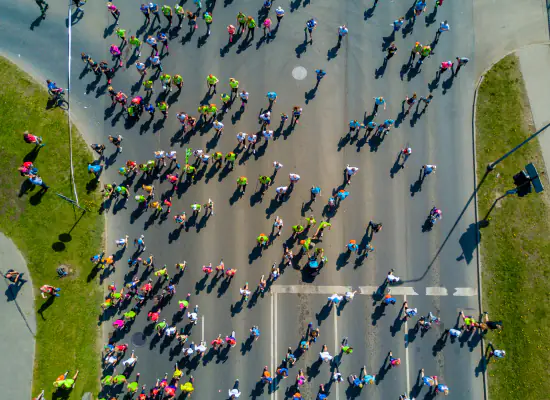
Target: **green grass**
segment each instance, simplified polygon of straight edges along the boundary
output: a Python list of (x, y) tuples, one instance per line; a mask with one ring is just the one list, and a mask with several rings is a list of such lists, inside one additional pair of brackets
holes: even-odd
[[(550, 360), (549, 344), (550, 330), (549, 278), (550, 274), (549, 199), (547, 192), (538, 195), (533, 192), (526, 197), (509, 196), (499, 201), (488, 217), (489, 225), (481, 230), (481, 248), (484, 296), (484, 306), (494, 320), (504, 320), (504, 330), (500, 333), (489, 333), (487, 338), (497, 348), (507, 350), (506, 359), (491, 362), (488, 367), (490, 398), (504, 400), (548, 398), (550, 391), (550, 379), (547, 371)], [(531, 116), (517, 57), (513, 55), (503, 59), (488, 72), (480, 88), (477, 107), (477, 152), (478, 184), (482, 179), (487, 165), (529, 136), (533, 131), (530, 120)], [(545, 169), (538, 141), (534, 140), (501, 163), (484, 180), (479, 190), (479, 219), (483, 220), (496, 198), (514, 187), (512, 177), (529, 162), (534, 162), (541, 174)], [(550, 190), (547, 178), (542, 176), (546, 191)]]
[[(104, 228), (104, 218), (95, 212), (88, 212), (73, 226), (81, 215), (80, 211), (54, 194), (60, 193), (73, 198), (70, 178), (69, 147), (67, 115), (58, 108), (46, 109), (48, 96), (44, 85), (38, 84), (8, 61), (0, 57), (0, 114), (2, 118), (2, 131), (0, 138), (0, 230), (12, 238), (27, 260), (35, 290), (37, 312), (44, 303), (37, 288), (46, 283), (62, 287), (61, 295), (47, 308), (37, 315), (37, 338), (33, 391), (35, 395), (45, 388), (47, 398), (51, 398), (52, 384), (56, 378), (67, 370), (72, 374), (77, 368), (81, 371), (70, 398), (80, 399), (83, 393), (90, 391), (97, 394), (99, 373), (98, 328), (97, 321), (98, 309), (102, 296), (99, 286), (95, 280), (87, 281), (91, 268), (89, 257), (101, 247)], [(29, 157), (34, 146), (23, 142), (22, 132), (26, 130), (43, 137), (46, 144), (38, 153), (34, 162), (46, 184), (50, 186), (49, 191), (41, 197), (37, 195), (37, 189), (19, 197), (21, 184), (24, 180), (17, 170), (25, 157)], [(87, 162), (93, 158), (81, 136), (73, 127), (73, 151), (76, 183), (81, 204), (91, 202), (99, 205), (98, 193), (86, 193), (86, 185), (90, 180), (86, 170)], [(75, 272), (59, 281), (55, 269), (61, 265), (67, 265)], [(70, 232), (70, 241), (62, 242), (58, 236)]]

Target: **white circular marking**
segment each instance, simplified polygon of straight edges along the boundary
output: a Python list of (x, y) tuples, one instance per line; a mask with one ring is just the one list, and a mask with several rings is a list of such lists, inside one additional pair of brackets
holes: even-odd
[(292, 71), (292, 75), (294, 79), (298, 80), (302, 80), (306, 78), (307, 76), (307, 71), (304, 67), (300, 66), (296, 66)]

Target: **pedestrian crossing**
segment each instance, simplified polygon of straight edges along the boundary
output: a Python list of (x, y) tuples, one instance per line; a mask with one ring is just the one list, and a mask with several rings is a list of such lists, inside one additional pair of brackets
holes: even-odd
[[(358, 295), (371, 295), (379, 291), (380, 287), (376, 286), (360, 286), (356, 288), (348, 286), (334, 286), (328, 285), (324, 286), (302, 285), (274, 285), (269, 288), (271, 292), (277, 294), (316, 294), (329, 295), (337, 293), (341, 294), (347, 291), (356, 290)], [(477, 296), (478, 292), (477, 288), (465, 287), (450, 288), (442, 287), (426, 287), (422, 289), (416, 289), (411, 286), (387, 286), (391, 291), (392, 295), (415, 296), (422, 294), (428, 296), (443, 296), (470, 297)]]

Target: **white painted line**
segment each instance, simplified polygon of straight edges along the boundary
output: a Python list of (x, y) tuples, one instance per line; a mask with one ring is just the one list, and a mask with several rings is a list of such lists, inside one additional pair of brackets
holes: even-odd
[[(277, 357), (278, 353), (278, 349), (277, 345), (278, 341), (278, 324), (277, 320), (278, 316), (278, 309), (277, 294), (271, 294), (274, 299), (274, 313), (273, 318), (274, 328), (273, 332), (274, 342), (274, 356), (272, 356), (272, 363), (276, 369), (277, 364), (275, 361), (275, 357)], [(277, 400), (277, 394), (278, 392), (274, 386), (272, 392), (273, 393), (274, 393), (275, 400)], [(272, 366), (273, 375), (276, 376), (275, 372)]]
[(302, 285), (275, 285), (270, 288), (273, 293), (290, 294), (333, 294), (337, 293), (341, 294), (349, 290), (349, 286), (324, 286)]
[[(334, 306), (332, 311), (334, 316), (334, 330), (335, 350), (334, 357), (339, 354), (340, 347), (339, 346), (338, 328), (337, 321), (338, 320), (336, 306), (335, 308)], [(336, 400), (339, 400), (339, 389), (338, 391), (339, 385), (337, 384), (333, 386), (335, 386), (336, 398)]]
[(371, 295), (376, 292), (378, 291), (378, 287), (374, 286), (359, 286), (359, 294), (364, 295)]
[[(275, 340), (274, 323), (274, 310), (275, 296), (274, 293), (271, 297), (270, 306), (270, 312), (271, 330), (270, 328), (271, 333), (270, 354), (270, 370), (275, 378), (276, 375), (274, 369), (274, 344)], [(270, 398), (274, 400), (274, 383), (271, 383), (271, 389), (272, 387)]]
[(429, 296), (447, 296), (448, 294), (447, 288), (441, 287), (427, 287), (426, 290), (426, 295)]
[[(407, 338), (407, 343), (405, 347), (405, 355), (406, 375), (407, 389), (407, 393), (410, 393), (410, 377), (409, 354), (408, 337)], [(408, 335), (408, 320), (406, 320), (405, 323), (405, 330), (407, 334)], [(407, 298), (405, 294), (404, 299), (404, 301), (407, 301)]]
[(204, 341), (205, 339), (205, 316), (203, 315), (201, 319), (202, 320), (201, 333), (201, 337), (202, 337), (201, 341)]
[(454, 291), (453, 296), (466, 296), (470, 297), (473, 296), (477, 296), (478, 292), (476, 288), (455, 288), (455, 293)]
[(390, 286), (389, 288), (390, 290), (392, 295), (414, 296), (418, 295), (418, 294), (414, 289), (413, 287), (401, 286)]
[[(273, 285), (270, 290), (276, 294), (324, 294), (322, 295), (342, 294), (351, 289), (350, 286), (324, 286), (302, 285)], [(404, 295), (415, 296), (419, 294), (412, 287), (402, 286), (391, 286), (390, 288), (392, 295)], [(360, 286), (358, 287), (360, 295), (371, 295), (379, 288), (376, 286)]]

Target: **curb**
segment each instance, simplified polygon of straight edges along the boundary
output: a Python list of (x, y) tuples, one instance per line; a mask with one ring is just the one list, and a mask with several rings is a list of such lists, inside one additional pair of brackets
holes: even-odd
[[(478, 302), (480, 316), (483, 308), (483, 300), (482, 279), (480, 255), (480, 235), (478, 213), (477, 180), (477, 160), (476, 141), (477, 101), (479, 88), (484, 80), (485, 75), (489, 69), (481, 75), (476, 84), (472, 108), (472, 145), (473, 155), (474, 187), (474, 216), (476, 227), (476, 251), (477, 255), (476, 259), (478, 280)], [(487, 370), (485, 367), (483, 374), (484, 398), (485, 400), (489, 400)], [(483, 360), (485, 346), (484, 337), (481, 335), (481, 345), (480, 352)]]

